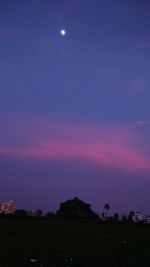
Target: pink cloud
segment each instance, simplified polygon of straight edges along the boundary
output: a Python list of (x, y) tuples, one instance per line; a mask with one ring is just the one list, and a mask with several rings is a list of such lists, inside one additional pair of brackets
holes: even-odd
[(10, 122), (4, 126), (5, 127), (21, 136), (27, 139), (28, 138), (34, 140), (39, 139), (43, 140), (43, 141), (47, 139), (60, 141), (65, 139), (65, 142), (70, 143), (74, 142), (81, 143), (93, 143), (103, 141), (101, 142), (124, 143), (128, 143), (134, 141), (136, 137), (135, 133), (129, 130), (134, 124), (112, 124), (107, 125), (107, 124), (97, 127), (96, 125), (92, 124), (90, 125), (78, 123), (61, 123), (53, 122), (49, 123), (48, 121), (38, 120), (31, 120), (25, 121), (21, 124), (19, 120)]
[(140, 80), (134, 80), (133, 83), (132, 87), (132, 91), (134, 94), (138, 94), (144, 91), (147, 87), (147, 81), (143, 80), (142, 80), (138, 79)]
[(16, 33), (12, 30), (7, 28), (1, 27), (0, 28), (0, 36), (11, 39), (16, 37)]
[(31, 37), (31, 33), (30, 32), (18, 31), (13, 30), (15, 29), (9, 28), (8, 28), (0, 26), (0, 37), (7, 38), (7, 39), (11, 39), (11, 40), (16, 38), (17, 37), (25, 37), (23, 38), (27, 37)]
[(135, 122), (137, 123), (136, 124), (140, 126), (150, 125), (150, 120), (139, 120)]
[[(150, 160), (136, 145), (142, 142), (139, 135), (135, 132), (130, 127), (118, 125), (101, 125), (101, 127), (97, 127), (93, 125), (70, 124), (64, 123), (50, 123), (47, 121), (34, 121), (18, 122), (9, 123), (5, 126), (12, 136), (11, 143), (9, 139), (9, 147), (7, 139), (0, 146), (0, 155), (33, 158), (49, 159), (76, 160), (81, 160), (99, 165), (103, 164), (117, 168), (133, 171), (137, 170), (146, 171), (150, 171)], [(18, 137), (22, 141), (18, 143)]]
[(144, 48), (142, 49), (149, 48), (150, 48), (150, 41), (142, 41), (138, 43), (137, 47), (140, 48)]

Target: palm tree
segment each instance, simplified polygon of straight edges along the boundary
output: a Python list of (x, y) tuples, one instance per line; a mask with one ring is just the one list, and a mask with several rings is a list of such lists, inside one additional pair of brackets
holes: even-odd
[(106, 202), (104, 206), (105, 214), (106, 218), (107, 216), (107, 214), (110, 209), (110, 205), (107, 203)]

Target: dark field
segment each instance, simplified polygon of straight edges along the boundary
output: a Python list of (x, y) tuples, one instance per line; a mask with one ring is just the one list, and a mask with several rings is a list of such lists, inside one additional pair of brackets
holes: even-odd
[[(0, 220), (0, 266), (21, 266), (54, 266), (66, 267), (77, 266), (94, 266), (104, 266), (121, 267), (136, 266), (134, 267), (150, 266), (150, 225), (136, 225), (116, 224), (72, 223), (52, 222), (41, 220), (5, 219), (4, 218)], [(34, 258), (38, 261), (34, 263), (30, 263), (30, 259)]]

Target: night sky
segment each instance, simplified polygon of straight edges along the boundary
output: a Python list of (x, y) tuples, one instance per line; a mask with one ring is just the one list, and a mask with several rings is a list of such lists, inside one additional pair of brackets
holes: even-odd
[[(150, 214), (150, 4), (149, 0), (47, 0), (0, 0), (0, 201), (14, 200), (18, 208), (33, 209), (40, 208), (46, 211), (57, 211), (60, 202), (76, 196), (87, 202), (91, 203), (94, 210), (102, 213), (105, 202), (110, 203), (112, 212), (126, 213), (132, 210), (141, 211), (146, 214)], [(65, 36), (61, 35), (62, 28), (66, 31)]]

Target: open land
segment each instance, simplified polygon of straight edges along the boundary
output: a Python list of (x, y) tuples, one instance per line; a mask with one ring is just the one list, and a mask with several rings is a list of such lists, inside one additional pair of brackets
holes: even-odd
[(0, 267), (31, 266), (36, 266), (45, 267), (49, 266), (62, 267), (71, 267), (75, 266), (82, 267), (95, 267), (99, 266), (114, 267), (134, 267), (150, 266), (150, 226), (147, 225), (112, 223), (59, 222), (40, 219), (27, 219), (5, 218), (0, 218)]

